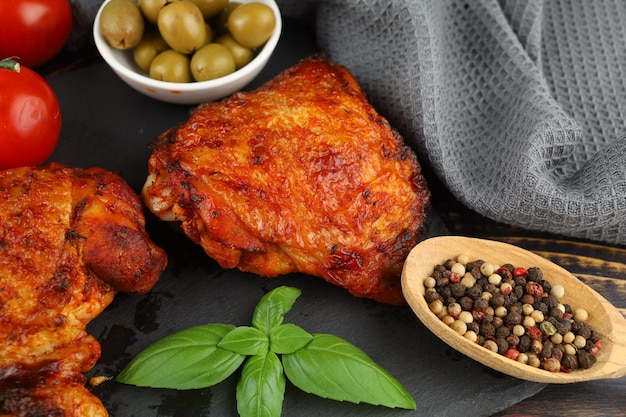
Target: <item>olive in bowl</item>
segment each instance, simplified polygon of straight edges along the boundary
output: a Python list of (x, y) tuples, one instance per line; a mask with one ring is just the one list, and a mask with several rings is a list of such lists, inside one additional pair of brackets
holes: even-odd
[[(123, 81), (136, 90), (157, 100), (179, 104), (196, 104), (220, 99), (242, 89), (254, 79), (265, 66), (276, 47), (281, 34), (282, 26), (281, 14), (274, 0), (240, 0), (234, 3), (223, 0), (213, 0), (212, 3), (224, 2), (219, 11), (207, 12), (201, 8), (203, 0), (186, 0), (171, 2), (164, 0), (106, 0), (99, 9), (94, 20), (93, 34), (96, 47), (102, 58)], [(180, 33), (175, 24), (182, 25), (186, 32), (182, 38), (172, 39), (171, 33)], [(160, 2), (159, 9), (145, 12), (142, 8)]]

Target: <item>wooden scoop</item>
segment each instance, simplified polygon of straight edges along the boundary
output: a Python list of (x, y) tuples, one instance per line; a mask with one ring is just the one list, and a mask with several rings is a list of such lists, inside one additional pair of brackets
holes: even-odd
[[(425, 326), (441, 339), (455, 349), (489, 367), (509, 375), (526, 380), (543, 383), (570, 383), (598, 379), (618, 378), (626, 375), (626, 320), (616, 308), (599, 294), (563, 268), (536, 254), (512, 245), (495, 241), (453, 236), (443, 236), (428, 239), (421, 242), (411, 251), (406, 260), (402, 274), (402, 286), (404, 295), (412, 309)], [(575, 370), (569, 373), (561, 372), (554, 373), (518, 362), (493, 352), (467, 339), (450, 328), (431, 312), (424, 297), (425, 291), (423, 280), (430, 276), (435, 265), (444, 263), (448, 259), (453, 259), (462, 254), (468, 255), (470, 260), (481, 260), (501, 265), (507, 263), (526, 268), (539, 267), (543, 272), (544, 278), (553, 284), (561, 284), (565, 289), (565, 295), (561, 301), (570, 305), (573, 309), (580, 308), (586, 309), (589, 315), (587, 322), (602, 335), (602, 349), (597, 357), (597, 361), (591, 368)]]

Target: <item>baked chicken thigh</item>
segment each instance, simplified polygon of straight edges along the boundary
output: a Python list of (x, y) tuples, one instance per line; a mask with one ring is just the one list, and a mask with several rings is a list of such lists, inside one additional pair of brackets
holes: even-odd
[(423, 227), (430, 195), (415, 154), (389, 124), (367, 101), (359, 85), (344, 67), (334, 64), (322, 54), (316, 54), (299, 62), (253, 92), (240, 92), (223, 101), (200, 105), (185, 123), (164, 133), (157, 141), (149, 162), (149, 174), (142, 192), (144, 203), (161, 219), (180, 222), (185, 233), (224, 268), (236, 268), (269, 277), (295, 272), (317, 276), (346, 289), (354, 295), (392, 304), (403, 304), (400, 282), (400, 274), (405, 257), (418, 240)]
[(87, 390), (83, 373), (92, 368), (100, 355), (100, 345), (94, 337), (86, 333), (86, 325), (109, 305), (117, 291), (140, 294), (147, 293), (156, 282), (167, 263), (165, 253), (147, 237), (140, 199), (120, 177), (102, 169), (73, 169), (56, 164), (41, 168), (22, 168), (0, 171), (0, 416), (107, 416), (107, 412), (100, 401)]

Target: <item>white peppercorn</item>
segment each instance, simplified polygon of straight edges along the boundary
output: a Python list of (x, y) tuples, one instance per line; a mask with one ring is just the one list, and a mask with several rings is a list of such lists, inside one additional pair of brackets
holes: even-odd
[(563, 335), (563, 343), (569, 344), (574, 342), (575, 336), (575, 335), (573, 332), (569, 331)]
[(463, 311), (458, 315), (458, 319), (466, 323), (467, 324), (472, 323), (474, 322), (474, 318), (471, 312), (467, 311)]
[(500, 285), (502, 278), (499, 274), (494, 273), (488, 276), (488, 282), (493, 285), (497, 285), (496, 286)]
[(586, 340), (583, 336), (577, 335), (576, 335), (573, 343), (575, 347), (579, 349), (583, 349), (586, 345), (587, 341)]
[(454, 330), (456, 332), (462, 335), (467, 331), (467, 324), (464, 322), (460, 320), (455, 320), (450, 326), (450, 328)]
[(457, 262), (463, 265), (467, 265), (469, 262), (470, 257), (466, 254), (462, 254), (457, 257)]
[(578, 308), (574, 310), (573, 315), (574, 320), (579, 321), (586, 322), (588, 319), (588, 313), (585, 309), (581, 308)]
[(551, 289), (550, 294), (557, 298), (559, 300), (564, 297), (565, 291), (565, 290), (563, 286), (559, 284), (554, 284)]
[(482, 274), (483, 275), (488, 277), (494, 273), (495, 271), (494, 265), (490, 263), (486, 262), (484, 262), (480, 267), (480, 271)]

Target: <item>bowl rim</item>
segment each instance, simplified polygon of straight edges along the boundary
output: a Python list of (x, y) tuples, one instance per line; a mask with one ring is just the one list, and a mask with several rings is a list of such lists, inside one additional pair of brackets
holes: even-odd
[(154, 89), (184, 92), (194, 92), (216, 88), (220, 88), (250, 76), (267, 62), (277, 45), (282, 32), (282, 16), (275, 0), (238, 0), (242, 3), (259, 2), (267, 5), (273, 10), (276, 20), (274, 31), (262, 48), (249, 63), (232, 73), (212, 80), (202, 81), (193, 81), (185, 83), (168, 82), (155, 79), (129, 68), (118, 61), (114, 54), (115, 51), (126, 52), (131, 50), (117, 50), (108, 44), (100, 33), (99, 24), (102, 11), (105, 5), (113, 0), (105, 0), (99, 8), (94, 19), (93, 28), (93, 34), (94, 42), (99, 53), (111, 68), (133, 81)]

